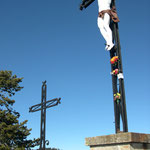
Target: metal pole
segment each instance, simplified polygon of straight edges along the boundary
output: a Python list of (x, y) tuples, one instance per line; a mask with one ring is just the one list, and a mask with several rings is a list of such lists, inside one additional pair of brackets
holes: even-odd
[[(119, 84), (121, 89), (122, 103), (123, 119), (124, 123), (123, 124), (123, 130), (124, 132), (128, 132), (127, 116), (126, 107), (125, 93), (124, 84), (124, 79), (119, 79)], [(121, 50), (119, 37), (118, 24), (116, 24), (116, 33), (118, 41), (117, 43), (118, 51), (118, 55), (120, 60), (119, 65), (120, 74), (121, 73), (123, 73), (122, 61)]]
[(42, 94), (41, 99), (41, 121), (40, 134), (40, 150), (42, 150), (42, 144), (43, 140), (42, 142), (43, 136), (42, 132), (43, 134), (43, 89), (44, 85), (42, 85), (42, 92), (41, 96)]
[[(116, 132), (120, 131), (120, 110), (118, 104), (114, 101), (113, 101), (114, 105), (114, 109), (115, 123), (115, 132), (118, 133)], [(118, 93), (117, 82), (117, 76), (112, 75), (112, 80), (113, 94), (113, 98), (114, 100), (114, 94)], [(115, 55), (116, 50), (114, 47), (110, 52), (110, 58), (114, 57)], [(110, 26), (112, 31), (113, 31), (113, 41), (115, 41), (115, 36), (113, 23), (111, 22)], [(112, 64), (111, 67), (111, 73), (115, 68)]]
[[(119, 84), (119, 92), (121, 95), (121, 102), (118, 103), (118, 105), (115, 101), (114, 103), (115, 115), (115, 122), (116, 132), (117, 134), (120, 130), (120, 116), (121, 114), (123, 125), (123, 130), (124, 132), (128, 132), (127, 118), (126, 107), (125, 96), (124, 81), (121, 77), (119, 80), (118, 78)], [(111, 58), (116, 55), (117, 56), (119, 57), (118, 67), (119, 71), (119, 73), (123, 73), (122, 61), (121, 52), (120, 41), (119, 36), (118, 23), (116, 23), (112, 22), (111, 24), (111, 28), (113, 32), (113, 41), (115, 41), (115, 49), (111, 50), (110, 53)], [(118, 92), (117, 83), (117, 78), (115, 82), (114, 80), (114, 76), (112, 76), (113, 88), (113, 94)], [(115, 0), (112, 0), (112, 2), (111, 7), (115, 6)], [(115, 69), (112, 65), (112, 69), (111, 70)]]
[(43, 134), (44, 132), (43, 143), (43, 149), (45, 150), (45, 141), (46, 135), (45, 137), (46, 124), (46, 89), (47, 87), (45, 83), (44, 90), (44, 129)]
[(42, 88), (42, 92), (41, 105), (41, 126), (40, 141), (40, 150), (45, 150), (45, 135), (46, 121), (46, 89), (47, 85), (46, 87), (46, 82), (47, 81), (43, 82)]

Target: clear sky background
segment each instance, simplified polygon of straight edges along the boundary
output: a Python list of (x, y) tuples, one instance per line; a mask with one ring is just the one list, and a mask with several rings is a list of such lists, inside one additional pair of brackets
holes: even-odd
[[(62, 97), (62, 103), (58, 106), (47, 109), (46, 132), (46, 139), (50, 141), (50, 147), (55, 147), (64, 150), (87, 150), (90, 148), (85, 145), (84, 137), (102, 136), (100, 135), (115, 134), (113, 101), (112, 88), (112, 84), (110, 72), (109, 52), (104, 50), (104, 45), (105, 41), (101, 35), (97, 26), (97, 21), (98, 9), (96, 1), (88, 8), (82, 12), (79, 9), (80, 0), (4, 0), (0, 0), (0, 45), (1, 57), (0, 64), (1, 70), (11, 70), (20, 77), (24, 77), (23, 81), (21, 84), (25, 88), (14, 97), (16, 101), (14, 108), (21, 114), (20, 121), (28, 120), (27, 126), (32, 129), (29, 139), (40, 137), (40, 112), (29, 113), (29, 107), (41, 102), (41, 91), (42, 81), (47, 80), (47, 100), (58, 97)], [(116, 0), (116, 6), (120, 20), (119, 27), (122, 55), (126, 97), (129, 132), (150, 133), (150, 121), (149, 117), (150, 113), (150, 64), (149, 60), (150, 54), (150, 41), (149, 37), (150, 33), (150, 0)]]

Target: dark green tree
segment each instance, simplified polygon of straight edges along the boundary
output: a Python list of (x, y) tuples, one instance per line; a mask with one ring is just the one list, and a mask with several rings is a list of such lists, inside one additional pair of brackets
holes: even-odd
[(27, 140), (27, 136), (31, 134), (30, 133), (31, 129), (28, 129), (26, 125), (27, 121), (27, 120), (20, 122), (18, 121), (20, 116), (19, 112), (15, 111), (12, 107), (15, 102), (16, 101), (12, 99), (16, 92), (20, 91), (23, 87), (22, 87), (19, 85), (22, 81), (23, 78), (17, 78), (17, 76), (16, 75), (12, 75), (12, 71), (0, 71), (0, 150), (13, 150), (11, 149), (18, 150), (24, 150), (25, 148), (27, 149), (34, 146), (38, 145), (39, 141), (39, 139)]

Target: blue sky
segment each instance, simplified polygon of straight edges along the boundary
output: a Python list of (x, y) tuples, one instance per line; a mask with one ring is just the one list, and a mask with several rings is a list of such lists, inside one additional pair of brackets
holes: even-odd
[[(36, 104), (40, 103), (41, 99), (41, 89), (42, 81), (47, 80), (47, 100), (57, 97), (61, 97), (62, 101), (61, 105), (47, 110), (46, 139), (50, 140), (50, 147), (56, 147), (65, 150), (87, 150), (90, 148), (84, 145), (84, 141), (85, 137), (90, 137), (111, 134), (115, 133), (114, 123), (113, 101), (111, 77), (110, 72), (109, 53), (104, 50), (104, 40), (101, 35), (97, 26), (97, 18), (98, 10), (96, 1), (88, 8), (82, 12), (78, 9), (81, 0), (75, 0), (55, 1), (49, 0), (1, 0), (0, 5), (0, 40), (1, 60), (0, 62), (1, 70), (11, 70), (20, 77), (24, 77), (23, 81), (21, 84), (25, 88), (13, 98), (16, 100), (15, 109), (21, 113), (20, 121), (28, 120), (27, 128), (32, 128), (31, 134), (29, 138), (39, 137), (40, 133), (40, 112), (29, 113), (29, 107)], [(129, 132), (150, 133), (150, 122), (149, 118), (150, 112), (149, 105), (150, 107), (150, 78), (149, 59), (150, 53), (149, 44), (150, 22), (149, 18), (150, 10), (149, 12), (150, 0), (131, 0), (122, 1), (116, 0), (117, 9), (120, 20), (119, 27), (122, 53), (127, 109)]]

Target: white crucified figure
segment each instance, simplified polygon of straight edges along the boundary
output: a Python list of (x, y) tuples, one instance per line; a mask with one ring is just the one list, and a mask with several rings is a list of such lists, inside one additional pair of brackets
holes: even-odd
[(109, 25), (110, 25), (110, 19), (111, 19), (115, 22), (119, 22), (119, 20), (117, 14), (115, 10), (115, 8), (113, 8), (111, 9), (110, 7), (112, 0), (98, 0), (99, 12), (98, 21), (97, 19), (98, 26), (102, 35), (106, 41), (106, 45), (105, 49), (107, 50), (111, 50), (114, 46), (112, 35), (112, 31)]

